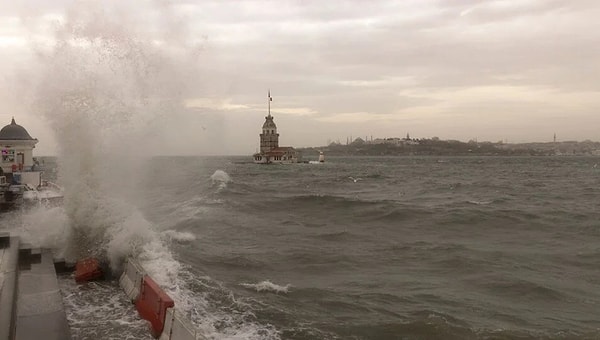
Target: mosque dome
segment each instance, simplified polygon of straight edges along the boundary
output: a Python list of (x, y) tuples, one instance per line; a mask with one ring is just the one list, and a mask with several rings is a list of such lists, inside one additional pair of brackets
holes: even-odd
[(0, 140), (34, 140), (29, 134), (25, 128), (20, 125), (16, 124), (14, 117), (10, 124), (3, 127), (0, 131)]

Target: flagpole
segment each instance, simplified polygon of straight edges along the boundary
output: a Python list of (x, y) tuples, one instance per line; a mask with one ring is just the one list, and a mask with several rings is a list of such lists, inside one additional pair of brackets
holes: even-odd
[(271, 116), (270, 111), (270, 101), (271, 103), (270, 88), (268, 91), (268, 116)]

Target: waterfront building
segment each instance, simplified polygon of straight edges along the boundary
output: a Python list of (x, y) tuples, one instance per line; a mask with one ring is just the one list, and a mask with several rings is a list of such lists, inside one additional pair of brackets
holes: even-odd
[(43, 169), (33, 156), (33, 150), (39, 141), (31, 136), (23, 126), (16, 124), (14, 117), (11, 122), (0, 130), (0, 147), (2, 158), (0, 161), (0, 211), (20, 202), (24, 199), (50, 198), (45, 191), (40, 195), (37, 194), (48, 188), (48, 181), (42, 181)]
[(16, 124), (14, 117), (10, 124), (3, 127), (0, 131), (0, 149), (2, 154), (2, 158), (0, 165), (3, 174), (7, 174), (31, 170), (34, 167), (33, 150), (38, 142), (38, 140), (31, 137), (27, 131), (23, 126)]

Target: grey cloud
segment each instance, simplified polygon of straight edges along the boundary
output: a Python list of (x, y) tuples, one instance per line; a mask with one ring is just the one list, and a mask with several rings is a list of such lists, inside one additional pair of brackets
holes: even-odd
[[(450, 124), (457, 135), (467, 134), (477, 126), (491, 134), (496, 133), (477, 117), (483, 114), (493, 118), (497, 129), (514, 128), (516, 116), (525, 112), (531, 115), (531, 122), (545, 114), (558, 123), (561, 109), (505, 97), (499, 100), (474, 98), (468, 103), (455, 102), (449, 95), (440, 100), (434, 93), (481, 87), (502, 86), (551, 89), (567, 93), (598, 91), (600, 33), (594, 27), (600, 8), (595, 1), (534, 1), (509, 3), (493, 1), (339, 1), (326, 3), (314, 1), (196, 1), (107, 2), (119, 8), (112, 19), (96, 15), (92, 7), (68, 1), (40, 2), (30, 0), (20, 5), (1, 4), (3, 15), (21, 15), (29, 31), (25, 35), (48, 33), (36, 26), (44, 13), (59, 12), (66, 14), (72, 26), (62, 32), (68, 36), (79, 29), (84, 36), (119, 36), (151, 46), (153, 41), (160, 42), (160, 53), (149, 59), (156, 63), (171, 64), (172, 75), (160, 74), (157, 84), (165, 89), (148, 88), (149, 95), (176, 98), (216, 98), (249, 108), (232, 112), (203, 110), (170, 112), (179, 119), (163, 123), (176, 125), (183, 132), (173, 139), (166, 135), (157, 137), (158, 145), (184, 145), (182, 136), (208, 146), (216, 139), (216, 130), (237, 139), (222, 143), (227, 152), (237, 152), (256, 139), (257, 131), (246, 131), (247, 126), (260, 125), (264, 116), (266, 89), (272, 88), (274, 109), (306, 108), (317, 114), (300, 118), (282, 114), (277, 116), (278, 122), (300, 127), (288, 132), (285, 137), (298, 144), (321, 143), (335, 135), (373, 133), (389, 134), (406, 130), (407, 123), (424, 135), (441, 134), (444, 124)], [(385, 123), (375, 121), (364, 124), (345, 122), (330, 124), (315, 119), (353, 112), (367, 112), (397, 117)], [(591, 102), (588, 107), (572, 109), (582, 121), (595, 122), (588, 113), (597, 107)], [(21, 52), (1, 53), (0, 59), (13, 66)], [(429, 106), (439, 113), (420, 118), (417, 114), (403, 115)], [(462, 129), (447, 118), (453, 115), (473, 125)], [(143, 49), (137, 59), (146, 60), (152, 49)], [(195, 138), (194, 127), (207, 127)], [(152, 88), (153, 82), (138, 82)], [(147, 68), (152, 75), (152, 62)], [(409, 95), (414, 90), (422, 95)]]
[(416, 30), (405, 23), (389, 22), (377, 28), (370, 28), (359, 25), (347, 25), (325, 29), (317, 35), (291, 36), (274, 28), (264, 31), (264, 41), (256, 44), (239, 44), (227, 48), (229, 62), (234, 63), (238, 51), (247, 55), (242, 64), (249, 62), (248, 69), (257, 69), (256, 65), (269, 65), (268, 71), (273, 77), (302, 78), (328, 77), (338, 79), (375, 79), (383, 75), (392, 76), (412, 75), (426, 79), (434, 79), (436, 74), (444, 77), (447, 69), (450, 73), (463, 70), (465, 79), (482, 77), (492, 81), (502, 75), (524, 72), (567, 62), (590, 62), (598, 54), (592, 42), (599, 39), (592, 33), (558, 31), (548, 27), (537, 29), (538, 33), (524, 32), (520, 35), (501, 33), (469, 37), (460, 32), (463, 28), (450, 26), (458, 21), (456, 14), (450, 16), (446, 10), (432, 16), (420, 19)]

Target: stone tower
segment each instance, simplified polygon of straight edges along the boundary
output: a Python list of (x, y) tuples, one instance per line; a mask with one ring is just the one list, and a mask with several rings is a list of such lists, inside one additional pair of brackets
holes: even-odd
[(268, 94), (268, 116), (265, 117), (265, 122), (262, 128), (262, 134), (260, 134), (260, 153), (265, 153), (279, 147), (278, 139), (279, 135), (277, 132), (277, 128), (274, 122), (270, 112), (270, 104), (272, 99), (269, 89)]
[(273, 115), (272, 117), (269, 111), (269, 115), (265, 117), (265, 122), (262, 128), (262, 132), (260, 135), (260, 152), (263, 153), (267, 152), (275, 148), (279, 148), (279, 141), (278, 143), (279, 135), (277, 132), (277, 128), (273, 120)]

